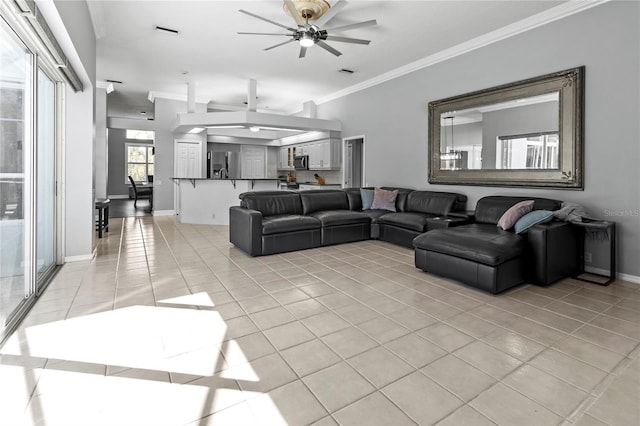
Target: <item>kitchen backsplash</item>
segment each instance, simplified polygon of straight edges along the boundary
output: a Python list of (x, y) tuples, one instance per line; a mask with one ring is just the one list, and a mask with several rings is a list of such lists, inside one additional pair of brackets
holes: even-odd
[(314, 174), (316, 173), (320, 176), (324, 178), (326, 184), (341, 184), (342, 176), (342, 170), (326, 170), (322, 171), (304, 170), (297, 170), (292, 172), (296, 177), (296, 182), (302, 183), (303, 182), (315, 182)]

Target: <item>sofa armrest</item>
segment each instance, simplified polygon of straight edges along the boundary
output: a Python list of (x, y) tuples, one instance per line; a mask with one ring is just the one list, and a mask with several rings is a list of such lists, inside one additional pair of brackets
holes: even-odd
[(527, 232), (530, 259), (527, 262), (529, 279), (536, 284), (548, 285), (558, 280), (576, 274), (579, 268), (579, 250), (580, 244), (579, 235), (571, 224), (566, 222), (548, 222), (550, 223), (536, 225), (530, 228)]
[(427, 220), (427, 231), (430, 231), (436, 229), (448, 228), (456, 226), (460, 226), (469, 223), (468, 218), (464, 215), (453, 215), (449, 214), (445, 216), (440, 216), (429, 218)]
[(468, 221), (468, 222), (472, 222), (474, 217), (474, 212), (472, 211), (466, 211), (468, 212), (462, 211), (451, 211), (447, 213), (447, 216), (451, 218), (455, 218), (464, 219)]
[(237, 206), (231, 206), (229, 212), (229, 234), (230, 242), (250, 255), (255, 256), (262, 254), (262, 212)]

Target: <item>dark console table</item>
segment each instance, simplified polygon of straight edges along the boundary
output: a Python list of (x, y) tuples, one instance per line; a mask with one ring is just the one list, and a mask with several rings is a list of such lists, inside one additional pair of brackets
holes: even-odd
[[(584, 281), (607, 286), (616, 279), (616, 223), (609, 221), (586, 221), (584, 222), (573, 222), (574, 225), (582, 229), (583, 235), (581, 239), (580, 260), (580, 270), (578, 274), (575, 278)], [(584, 244), (586, 232), (597, 232), (599, 231), (606, 232), (609, 243), (610, 261), (609, 276), (589, 272), (585, 272), (584, 267), (585, 262), (584, 255)]]

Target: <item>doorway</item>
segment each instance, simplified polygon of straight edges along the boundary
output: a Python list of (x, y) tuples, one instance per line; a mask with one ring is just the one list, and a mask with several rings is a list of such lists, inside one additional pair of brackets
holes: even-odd
[(364, 150), (364, 136), (356, 136), (358, 137), (343, 138), (344, 149), (343, 162), (343, 187), (348, 188), (357, 188), (366, 185), (365, 175)]

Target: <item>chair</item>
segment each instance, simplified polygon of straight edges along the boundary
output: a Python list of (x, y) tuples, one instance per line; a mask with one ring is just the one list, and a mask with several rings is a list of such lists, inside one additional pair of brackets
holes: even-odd
[(109, 212), (110, 198), (104, 199), (95, 199), (95, 207), (98, 212), (98, 219), (96, 222), (98, 233), (98, 237), (102, 238), (103, 232), (109, 232)]
[(147, 198), (149, 199), (151, 204), (152, 195), (153, 197), (152, 189), (148, 188), (138, 189), (132, 177), (128, 175), (128, 177), (133, 189), (135, 198), (134, 205), (134, 207), (137, 207), (137, 202), (139, 198)]

